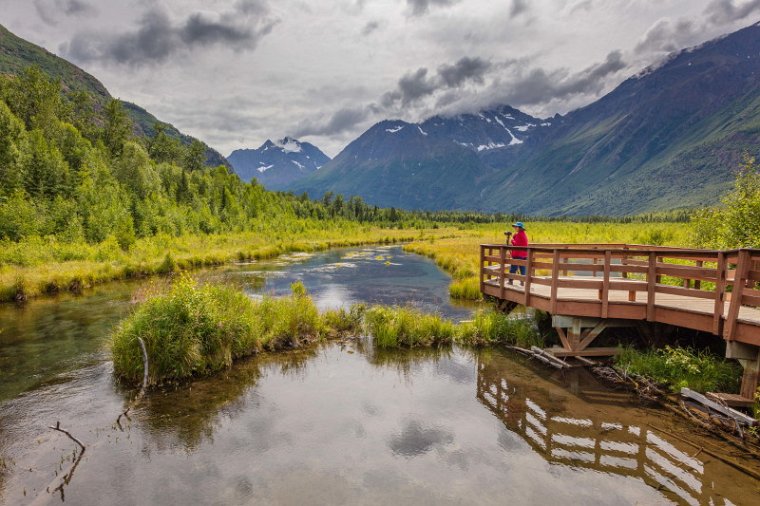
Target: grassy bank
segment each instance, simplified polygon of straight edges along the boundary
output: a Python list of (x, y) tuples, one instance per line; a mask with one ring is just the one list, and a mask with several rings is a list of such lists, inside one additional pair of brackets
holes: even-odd
[(686, 387), (699, 392), (718, 391), (731, 392), (737, 390), (742, 377), (742, 368), (738, 363), (714, 356), (706, 352), (702, 352), (687, 348), (676, 348), (667, 346), (663, 349), (639, 351), (629, 347), (623, 349), (621, 353), (615, 357), (615, 368), (624, 374), (644, 376), (658, 383), (665, 385), (674, 392), (678, 392), (681, 388)]
[[(693, 243), (693, 230), (689, 223), (656, 222), (652, 223), (620, 223), (526, 222), (527, 230), (531, 243), (618, 243), (687, 246)], [(453, 280), (449, 290), (452, 298), (475, 300), (480, 298), (478, 275), (479, 245), (485, 243), (503, 243), (505, 239), (503, 233), (510, 224), (487, 224), (474, 226), (466, 232), (454, 237), (439, 239), (430, 236), (424, 240), (418, 240), (404, 246), (405, 250), (431, 258), (440, 267), (452, 276)]]
[(143, 363), (138, 337), (144, 341), (149, 359), (149, 383), (155, 385), (168, 381), (211, 374), (229, 367), (235, 360), (261, 352), (289, 349), (322, 339), (348, 335), (368, 335), (373, 337), (378, 348), (407, 348), (437, 346), (455, 342), (467, 345), (517, 344), (523, 346), (544, 344), (533, 320), (515, 319), (494, 310), (480, 311), (471, 322), (457, 323), (407, 307), (365, 307), (359, 304), (349, 309), (327, 311), (320, 314), (300, 283), (293, 284), (293, 294), (289, 297), (252, 300), (239, 290), (222, 286), (199, 285), (184, 275), (168, 292), (151, 297), (119, 325), (112, 337), (112, 352), (115, 372), (131, 383), (142, 381)]
[(306, 228), (291, 233), (249, 232), (231, 234), (171, 236), (161, 235), (138, 240), (128, 251), (123, 250), (113, 238), (94, 245), (83, 243), (64, 243), (51, 238), (33, 238), (19, 242), (3, 241), (0, 245), (0, 302), (19, 300), (66, 291), (77, 292), (102, 282), (151, 276), (234, 262), (272, 258), (286, 253), (318, 251), (336, 247), (347, 247), (368, 244), (390, 244), (415, 240), (425, 236), (440, 238), (462, 233), (453, 227), (425, 230), (395, 229), (345, 224), (339, 227)]

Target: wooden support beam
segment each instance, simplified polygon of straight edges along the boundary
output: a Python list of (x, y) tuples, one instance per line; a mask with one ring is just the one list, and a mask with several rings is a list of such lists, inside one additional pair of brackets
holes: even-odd
[(559, 274), (558, 267), (559, 269), (560, 252), (556, 248), (553, 252), (553, 257), (552, 278), (550, 299), (551, 303), (551, 314), (556, 314), (557, 304)]
[(501, 300), (505, 298), (505, 279), (506, 257), (506, 248), (500, 248), (500, 255), (499, 276), (500, 296)]
[(647, 278), (648, 286), (647, 309), (646, 316), (647, 314), (647, 321), (651, 322), (655, 321), (655, 303), (656, 283), (658, 282), (656, 274), (657, 258), (655, 253), (651, 252), (649, 255), (649, 261)]
[(592, 329), (586, 332), (578, 347), (579, 350), (584, 350), (607, 328), (607, 324), (606, 320), (602, 320)]
[(531, 288), (533, 273), (533, 262), (534, 254), (533, 250), (529, 250), (527, 258), (526, 277), (524, 287), (524, 307), (530, 307)]
[(721, 334), (723, 323), (723, 316), (725, 309), (725, 303), (724, 303), (726, 284), (726, 267), (727, 265), (725, 253), (721, 252), (718, 254), (717, 273), (717, 278), (715, 290), (714, 318), (713, 321), (713, 334), (721, 336)]
[(608, 318), (609, 298), (610, 270), (611, 262), (611, 253), (608, 249), (606, 252), (605, 250), (604, 267), (604, 272), (602, 292), (602, 318)]
[(561, 327), (555, 327), (555, 328), (564, 348), (567, 350), (571, 350), (571, 347), (566, 334), (565, 330)]
[(736, 328), (736, 323), (741, 305), (742, 294), (751, 262), (750, 254), (748, 250), (741, 250), (738, 255), (738, 261), (733, 284), (733, 288), (731, 296), (731, 302), (724, 329), (724, 339), (729, 340), (734, 340)]

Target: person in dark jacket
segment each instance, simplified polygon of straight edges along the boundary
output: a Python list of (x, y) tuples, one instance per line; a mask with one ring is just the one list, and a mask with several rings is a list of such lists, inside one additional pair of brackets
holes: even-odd
[[(528, 246), (529, 243), (523, 222), (519, 221), (512, 225), (514, 231), (515, 231), (511, 238), (510, 244), (513, 246)], [(510, 251), (513, 259), (523, 260), (527, 259), (527, 250), (521, 249), (514, 249)], [(514, 264), (510, 266), (510, 274), (514, 274), (519, 270), (521, 275), (525, 276), (526, 268), (523, 264), (519, 266)], [(511, 278), (508, 283), (513, 285), (513, 281)], [(523, 280), (519, 284), (524, 285)]]

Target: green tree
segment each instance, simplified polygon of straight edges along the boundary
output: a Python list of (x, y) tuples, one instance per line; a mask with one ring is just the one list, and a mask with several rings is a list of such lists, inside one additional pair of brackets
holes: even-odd
[(187, 150), (184, 162), (184, 167), (190, 171), (197, 171), (201, 170), (205, 167), (206, 153), (206, 149), (203, 143), (195, 139), (191, 143)]
[(696, 241), (700, 246), (720, 249), (727, 248), (760, 248), (760, 173), (755, 158), (746, 154), (735, 179), (733, 190), (722, 199), (720, 205), (697, 212), (693, 219)]
[(166, 134), (166, 125), (156, 122), (154, 126), (155, 135), (150, 140), (148, 146), (148, 152), (151, 158), (158, 163), (173, 163), (178, 164), (183, 161), (185, 149), (179, 140)]
[(102, 132), (102, 140), (112, 158), (116, 158), (121, 155), (125, 142), (131, 137), (132, 127), (132, 123), (120, 101), (112, 98), (107, 104), (105, 110), (106, 115), (104, 128)]
[(22, 162), (22, 155), (26, 149), (26, 134), (23, 123), (15, 116), (5, 102), (0, 101), (0, 194), (9, 193), (21, 187), (23, 183)]

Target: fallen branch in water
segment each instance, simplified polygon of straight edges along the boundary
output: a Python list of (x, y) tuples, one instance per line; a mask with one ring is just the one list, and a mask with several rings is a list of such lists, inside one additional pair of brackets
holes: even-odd
[(80, 446), (82, 455), (85, 451), (85, 446), (80, 440), (75, 437), (68, 431), (64, 429), (60, 428), (60, 422), (58, 421), (55, 426), (49, 426), (49, 428), (63, 433), (67, 435), (71, 439)]
[(142, 386), (136, 397), (130, 402), (125, 411), (120, 414), (117, 419), (116, 424), (119, 428), (119, 429), (123, 431), (123, 429), (120, 423), (122, 416), (129, 419), (128, 413), (143, 397), (147, 388), (149, 371), (149, 361), (146, 347), (142, 338), (138, 337), (137, 338), (142, 351), (144, 371)]
[[(49, 426), (49, 428), (62, 433), (69, 437), (73, 441), (82, 449), (78, 453), (74, 450), (76, 457), (70, 469), (62, 478), (59, 484), (54, 488), (54, 492), (60, 492), (61, 500), (64, 501), (64, 489), (70, 482), (85, 452), (86, 448), (82, 442), (68, 431), (60, 427), (60, 422), (58, 421), (55, 426)], [(46, 503), (42, 496), (38, 496), (31, 504), (39, 504)], [(57, 480), (57, 477), (45, 488), (49, 493), (50, 487), (54, 485)]]

